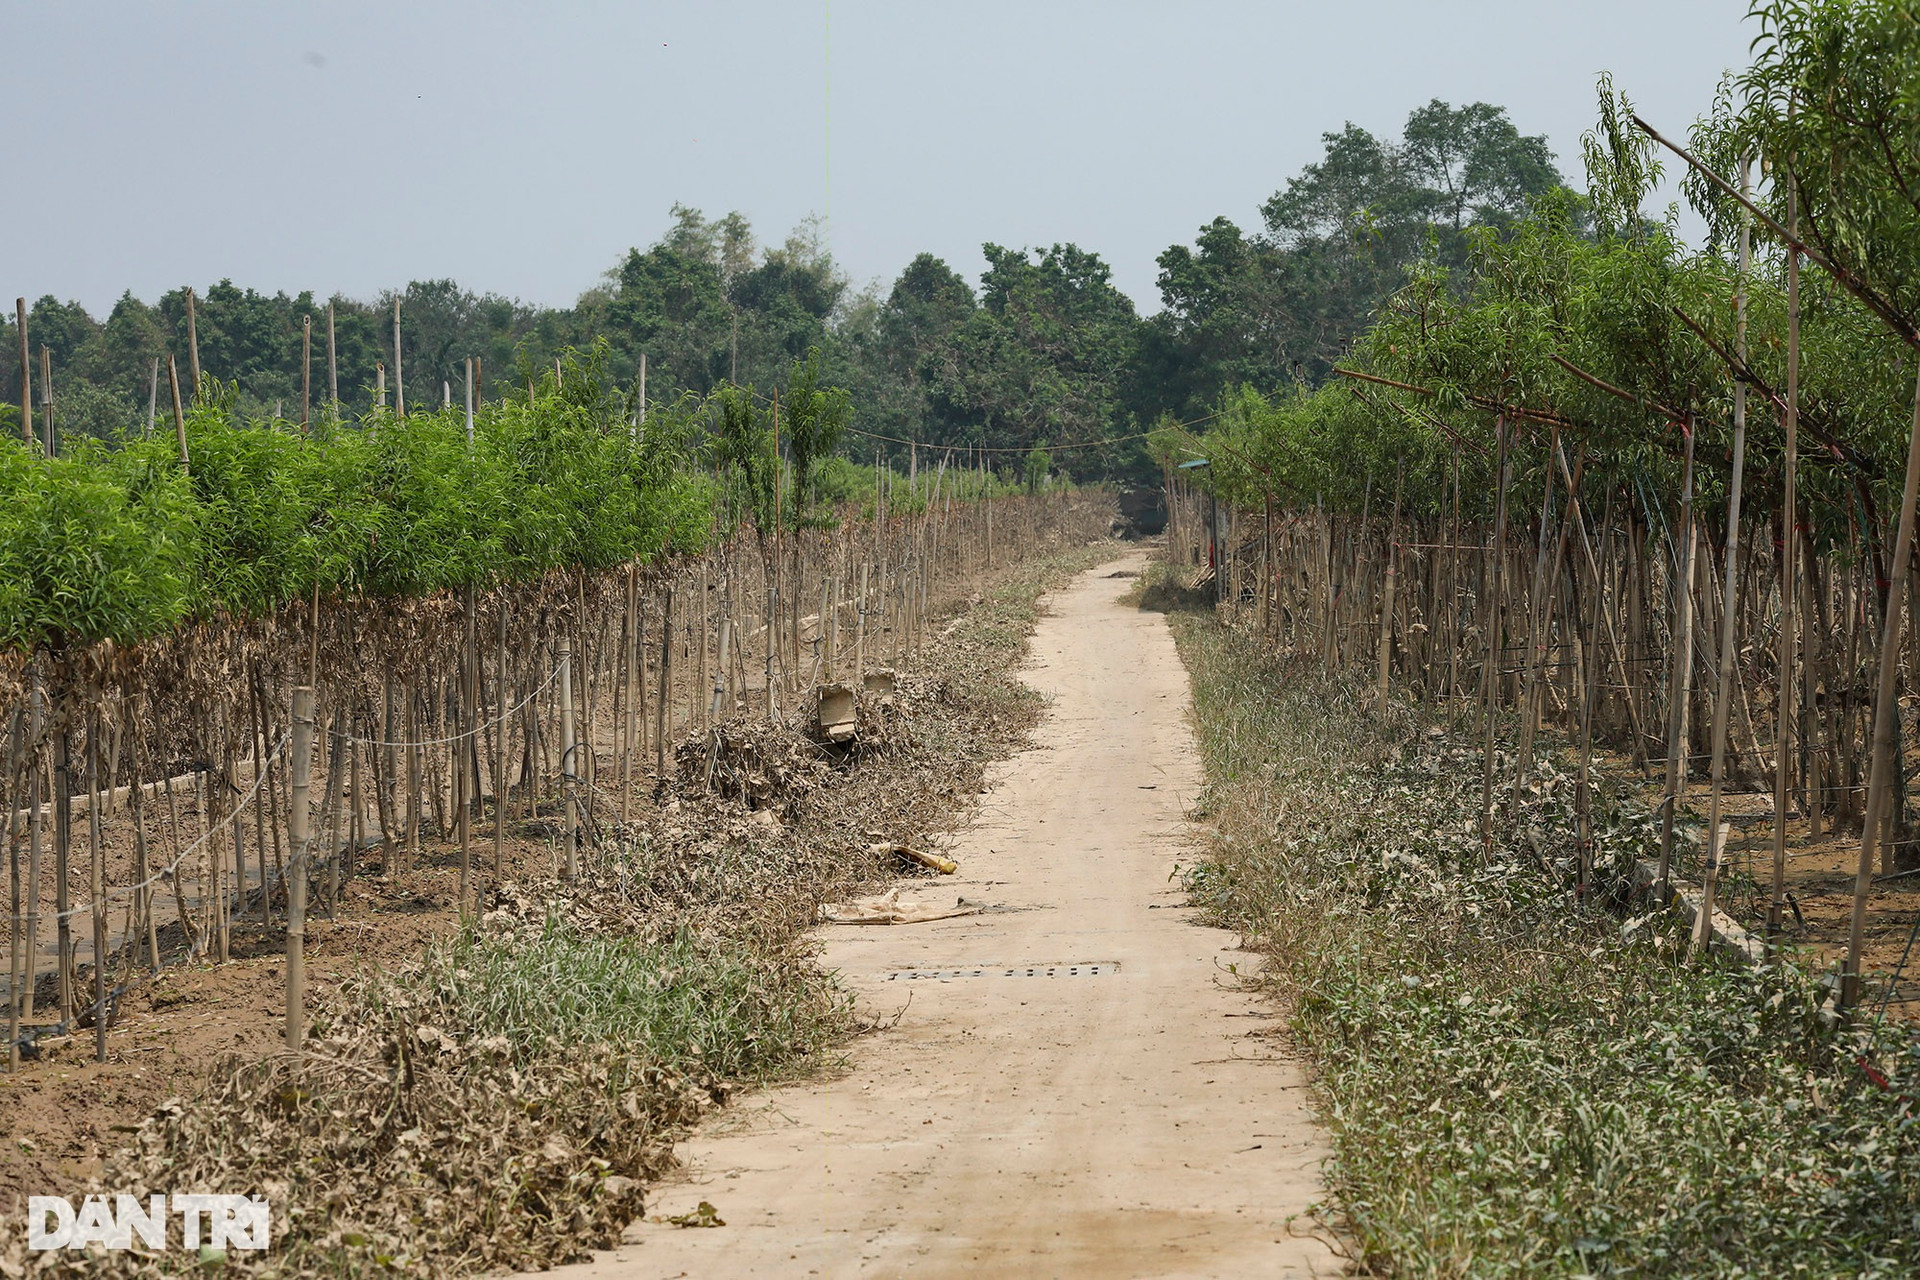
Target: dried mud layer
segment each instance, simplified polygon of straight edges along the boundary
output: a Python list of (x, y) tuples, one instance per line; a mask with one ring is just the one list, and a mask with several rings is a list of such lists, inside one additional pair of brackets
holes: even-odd
[[(1860, 846), (1857, 824), (1836, 835), (1830, 828), (1816, 841), (1807, 822), (1797, 811), (1789, 816), (1782, 939), (1807, 969), (1823, 971), (1837, 970), (1847, 952)], [(1915, 934), (1920, 928), (1920, 873), (1894, 876), (1876, 875), (1866, 898), (1862, 970), (1870, 977), (1870, 1002), (1890, 1018), (1911, 1022), (1920, 1021), (1920, 986), (1915, 983)], [(1725, 847), (1733, 873), (1724, 906), (1748, 931), (1764, 937), (1768, 924), (1773, 846), (1771, 796), (1740, 797), (1727, 802), (1735, 826)], [(1692, 807), (1703, 812), (1707, 804), (1696, 787)], [(1755, 818), (1743, 824), (1743, 808), (1754, 810)]]
[[(1781, 946), (1807, 971), (1836, 975), (1847, 953), (1860, 847), (1858, 821), (1837, 825), (1829, 819), (1818, 839), (1796, 805), (1788, 813)], [(1869, 888), (1863, 925), (1863, 970), (1868, 976), (1868, 1001), (1875, 1012), (1895, 1021), (1920, 1022), (1920, 985), (1915, 979), (1920, 921), (1920, 871), (1874, 876)], [(1767, 936), (1770, 911), (1774, 830), (1771, 792), (1740, 791), (1723, 797), (1723, 818), (1730, 826), (1726, 847), (1728, 866), (1717, 895), (1719, 907), (1757, 938)], [(1688, 846), (1680, 854), (1684, 874), (1697, 877), (1698, 849), (1704, 844), (1708, 789), (1695, 780), (1681, 809)], [(1606, 774), (1620, 784), (1637, 789), (1649, 811), (1659, 809), (1660, 788), (1634, 771), (1630, 761), (1618, 756), (1605, 758)], [(1909, 760), (1910, 777), (1920, 760)]]
[[(230, 963), (175, 967), (121, 1001), (103, 1064), (85, 1031), (0, 1082), (0, 1276), (180, 1269), (200, 1262), (180, 1250), (156, 1257), (25, 1253), (22, 1224), (28, 1194), (263, 1191), (273, 1202), (273, 1249), (223, 1260), (257, 1275), (451, 1274), (562, 1263), (610, 1241), (642, 1210), (644, 1184), (671, 1166), (673, 1138), (736, 1085), (830, 1069), (836, 1043), (861, 1025), (804, 940), (824, 903), (926, 872), (886, 852), (895, 843), (924, 848), (967, 821), (990, 763), (1010, 755), (1039, 720), (1041, 699), (1015, 677), (1042, 592), (1112, 552), (1101, 512), (998, 573), (949, 620), (887, 695), (861, 695), (853, 743), (821, 743), (806, 704), (778, 723), (742, 718), (680, 746), (667, 794), (642, 798), (626, 827), (608, 821), (573, 885), (557, 879), (557, 803), (509, 826), (506, 875), (479, 921), (465, 930), (453, 908), (457, 853), (435, 848), (397, 884), (373, 850), (330, 916), (316, 909), (307, 927), (311, 1049), (297, 1064), (283, 1050), (282, 926), (236, 926)], [(600, 794), (601, 814), (618, 813), (618, 797)]]

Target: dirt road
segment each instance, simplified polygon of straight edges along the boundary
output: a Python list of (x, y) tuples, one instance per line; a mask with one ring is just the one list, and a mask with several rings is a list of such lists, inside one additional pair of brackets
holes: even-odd
[(907, 891), (924, 904), (994, 903), (989, 913), (910, 925), (831, 928), (826, 955), (869, 1010), (900, 1015), (897, 1026), (853, 1045), (851, 1073), (833, 1082), (781, 1089), (744, 1100), (688, 1145), (685, 1172), (649, 1196), (652, 1216), (684, 1213), (706, 1199), (727, 1225), (709, 1230), (636, 1223), (622, 1248), (563, 1276), (623, 1278), (823, 1275), (1262, 1276), (1339, 1274), (1341, 1264), (1298, 1215), (1318, 1196), (1322, 1143), (1305, 1110), (1303, 1076), (1276, 1035), (1272, 1011), (1238, 990), (1229, 967), (1253, 962), (1230, 933), (1197, 927), (1169, 873), (1186, 852), (1182, 818), (1201, 776), (1186, 716), (1187, 681), (1163, 617), (1119, 604), (1142, 556), (1091, 571), (1055, 597), (1035, 636), (1029, 681), (1054, 700), (1034, 746), (997, 769), (977, 823), (950, 849), (962, 872)]

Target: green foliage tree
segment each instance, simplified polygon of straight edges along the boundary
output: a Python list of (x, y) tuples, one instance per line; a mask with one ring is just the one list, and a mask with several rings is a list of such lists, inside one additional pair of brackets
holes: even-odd
[(728, 509), (728, 526), (748, 517), (762, 537), (773, 528), (779, 467), (776, 442), (769, 415), (759, 412), (752, 389), (723, 384), (712, 398), (714, 425), (710, 446), (715, 473), (719, 477)]
[(1052, 462), (1050, 452), (1042, 445), (1037, 445), (1026, 454), (1024, 465), (1024, 479), (1029, 494), (1038, 493), (1052, 471)]
[(1263, 204), (1263, 231), (1251, 236), (1223, 217), (1203, 228), (1193, 247), (1172, 246), (1159, 257), (1163, 311), (1146, 324), (1146, 355), (1153, 398), (1139, 406), (1143, 419), (1167, 410), (1186, 418), (1200, 415), (1231, 387), (1244, 383), (1269, 390), (1297, 381), (1313, 385), (1323, 379), (1387, 301), (1425, 261), (1449, 268), (1462, 280), (1471, 275), (1473, 236), (1481, 229), (1505, 230), (1562, 183), (1544, 137), (1521, 134), (1501, 107), (1479, 102), (1456, 108), (1437, 99), (1411, 112), (1399, 142), (1384, 140), (1354, 124), (1324, 136), (1325, 153)]
[(783, 432), (792, 466), (794, 498), (791, 516), (797, 527), (810, 519), (816, 475), (824, 460), (832, 455), (851, 417), (851, 402), (845, 390), (825, 383), (824, 356), (817, 348), (792, 366), (783, 407)]

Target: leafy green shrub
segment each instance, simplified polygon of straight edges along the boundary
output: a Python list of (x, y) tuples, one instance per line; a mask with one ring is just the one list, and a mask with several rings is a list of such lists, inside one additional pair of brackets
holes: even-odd
[(586, 397), (551, 394), (489, 406), (478, 414), (470, 445), (461, 412), (445, 409), (399, 419), (376, 412), (355, 428), (327, 421), (305, 436), (283, 424), (237, 421), (230, 390), (204, 395), (186, 421), (187, 467), (183, 470), (173, 432), (108, 445), (81, 440), (56, 460), (14, 441), (0, 445), (0, 643), (18, 650), (110, 639), (125, 643), (161, 634), (184, 618), (218, 611), (254, 617), (318, 591), (398, 597), (535, 577), (560, 568), (598, 569), (706, 544), (713, 482), (696, 467), (690, 409), (655, 414), (643, 431), (608, 424)]

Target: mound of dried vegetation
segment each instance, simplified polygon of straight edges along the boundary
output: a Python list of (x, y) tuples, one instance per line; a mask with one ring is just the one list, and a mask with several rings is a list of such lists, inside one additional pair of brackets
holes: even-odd
[(1321, 1112), (1334, 1137), (1329, 1186), (1368, 1273), (1402, 1276), (1910, 1275), (1920, 1268), (1920, 1131), (1912, 1115), (1920, 1064), (1913, 1040), (1877, 1024), (1838, 1028), (1820, 1016), (1817, 985), (1792, 965), (1748, 969), (1687, 959), (1685, 928), (1664, 913), (1634, 915), (1620, 879), (1656, 839), (1653, 819), (1624, 788), (1603, 788), (1596, 816), (1597, 858), (1611, 891), (1575, 894), (1572, 786), (1563, 766), (1548, 757), (1531, 780), (1519, 819), (1484, 856), (1479, 832), (1480, 752), (1471, 727), (1396, 704), (1382, 717), (1363, 710), (1361, 692), (1265, 654), (1198, 612), (1174, 617), (1195, 687), (1195, 715), (1210, 780), (1199, 808), (1215, 834), (1189, 881), (1196, 900), (1271, 956), (1265, 980), (1294, 1006), (1293, 1030), (1316, 1069)]

